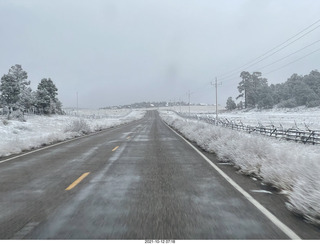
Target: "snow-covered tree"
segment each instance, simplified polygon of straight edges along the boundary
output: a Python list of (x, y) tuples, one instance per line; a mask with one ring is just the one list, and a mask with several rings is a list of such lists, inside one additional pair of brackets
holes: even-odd
[(248, 101), (251, 93), (250, 93), (252, 89), (251, 75), (249, 72), (245, 71), (241, 72), (240, 76), (242, 79), (238, 86), (238, 90), (240, 94), (239, 95), (236, 99), (241, 98), (239, 97), (244, 97), (244, 107), (247, 108), (249, 103)]
[(48, 79), (44, 78), (45, 79), (42, 79), (37, 88), (37, 96), (36, 94), (37, 100), (37, 106), (41, 113), (47, 114), (60, 113), (61, 113), (61, 103), (58, 99), (57, 97), (58, 93), (57, 94), (58, 89), (57, 88), (51, 79), (49, 77)]
[(237, 109), (242, 110), (244, 107), (243, 103), (241, 100), (237, 105)]
[(235, 102), (233, 101), (232, 97), (229, 97), (227, 100), (226, 105), (226, 109), (229, 110), (233, 110), (237, 108), (237, 106)]
[(273, 100), (272, 102), (271, 92), (268, 86), (268, 82), (266, 78), (262, 78), (261, 76), (261, 72), (253, 72), (251, 75), (248, 71), (244, 71), (239, 75), (242, 79), (238, 86), (238, 90), (240, 94), (237, 98), (244, 97), (244, 102), (245, 108), (248, 108), (257, 106), (261, 108), (267, 107), (269, 108), (273, 106)]
[(35, 109), (36, 101), (36, 93), (32, 91), (33, 90), (29, 87), (26, 87), (22, 89), (19, 96), (19, 106), (23, 112), (30, 112), (30, 111)]
[(21, 65), (17, 64), (14, 66), (12, 66), (9, 70), (8, 74), (3, 75), (1, 79), (0, 90), (1, 94), (0, 98), (1, 102), (4, 106), (8, 107), (9, 112), (8, 114), (8, 118), (10, 118), (10, 115), (12, 111), (19, 110), (24, 110), (21, 106), (21, 93), (23, 90), (27, 90), (29, 85), (30, 85), (30, 81), (27, 81), (28, 76), (26, 71), (22, 69)]

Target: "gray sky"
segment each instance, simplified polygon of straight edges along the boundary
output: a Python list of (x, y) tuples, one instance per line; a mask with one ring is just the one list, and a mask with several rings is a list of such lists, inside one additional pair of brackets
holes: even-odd
[[(94, 0), (87, 1), (73, 0), (0, 0), (0, 75), (6, 74), (12, 65), (20, 64), (28, 74), (34, 91), (41, 79), (50, 77), (58, 87), (59, 98), (65, 107), (76, 106), (76, 92), (79, 94), (79, 106), (92, 108), (146, 101), (170, 101), (187, 100), (187, 91), (191, 91), (191, 102), (215, 104), (214, 87), (209, 84), (217, 77), (222, 80), (222, 74), (229, 73), (258, 57), (293, 36), (319, 19), (320, 0), (154, 0), (106, 0), (102, 1)], [(320, 27), (296, 42), (260, 63), (244, 70), (251, 72), (260, 70), (270, 83), (282, 83), (294, 73), (306, 75), (312, 70), (319, 69), (320, 59), (319, 51), (291, 65), (272, 73), (266, 74), (319, 48), (320, 42), (290, 57), (264, 69), (260, 68), (302, 48), (320, 39)], [(238, 95), (237, 86), (240, 80), (239, 75), (242, 69), (238, 69), (234, 76), (222, 81), (219, 91), (219, 103), (225, 105), (226, 100), (230, 95), (234, 98)]]

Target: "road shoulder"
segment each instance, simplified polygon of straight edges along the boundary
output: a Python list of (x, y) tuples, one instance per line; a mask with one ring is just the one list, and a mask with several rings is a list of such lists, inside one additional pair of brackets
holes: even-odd
[(304, 219), (299, 216), (295, 215), (286, 208), (287, 197), (276, 189), (271, 186), (265, 184), (260, 180), (254, 177), (241, 174), (236, 167), (234, 167), (232, 163), (227, 163), (219, 161), (214, 153), (209, 153), (205, 151), (193, 142), (191, 142), (178, 132), (173, 130), (191, 144), (198, 150), (208, 158), (211, 162), (221, 170), (237, 184), (244, 190), (248, 193), (265, 208), (301, 238), (304, 239), (320, 239), (320, 228), (313, 225), (304, 221)]

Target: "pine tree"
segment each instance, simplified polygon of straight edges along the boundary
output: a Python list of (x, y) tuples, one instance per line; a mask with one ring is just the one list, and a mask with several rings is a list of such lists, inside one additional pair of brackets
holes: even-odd
[(0, 99), (4, 106), (8, 107), (9, 112), (8, 115), (8, 120), (10, 117), (10, 115), (12, 111), (19, 110), (24, 110), (21, 106), (21, 94), (22, 90), (26, 89), (30, 85), (30, 81), (27, 81), (28, 76), (26, 71), (22, 69), (21, 65), (16, 64), (16, 65), (11, 67), (9, 70), (8, 74), (3, 75), (1, 79), (0, 89), (1, 93)]
[(243, 103), (241, 100), (237, 105), (237, 109), (242, 110), (244, 108)]
[(42, 79), (37, 88), (37, 96), (36, 94), (37, 100), (37, 106), (40, 111), (40, 113), (49, 114), (57, 113), (61, 113), (61, 103), (58, 99), (57, 97), (58, 93), (57, 94), (58, 89), (57, 88), (50, 78), (46, 79), (45, 77), (44, 79)]
[(251, 74), (249, 72), (245, 71), (244, 71), (242, 72), (241, 72), (240, 76), (242, 79), (238, 86), (238, 90), (240, 94), (239, 95), (236, 99), (238, 99), (242, 97), (244, 98), (244, 107), (247, 108), (249, 103), (248, 102), (249, 99), (248, 99), (250, 91), (251, 84)]
[(226, 109), (229, 110), (233, 110), (237, 108), (237, 106), (235, 102), (233, 101), (232, 97), (229, 97), (227, 100), (226, 105)]
[(261, 75), (262, 76), (261, 72), (253, 72), (251, 75), (248, 71), (243, 71), (240, 75), (241, 79), (243, 80), (239, 83), (238, 90), (241, 94), (236, 98), (244, 97), (244, 102), (245, 108), (254, 107), (258, 105), (258, 107), (263, 108), (272, 108), (273, 104), (273, 100), (271, 91), (268, 86), (268, 82), (266, 78), (262, 78)]
[(23, 112), (27, 112), (34, 108), (36, 104), (36, 98), (35, 94), (30, 87), (26, 87), (22, 89), (19, 96), (19, 106)]

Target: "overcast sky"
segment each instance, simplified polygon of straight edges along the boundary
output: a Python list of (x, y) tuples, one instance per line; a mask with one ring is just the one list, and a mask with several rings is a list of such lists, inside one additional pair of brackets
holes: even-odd
[[(0, 75), (6, 74), (11, 66), (19, 63), (27, 73), (34, 91), (42, 78), (51, 78), (58, 88), (59, 98), (64, 107), (76, 106), (76, 93), (79, 93), (79, 107), (93, 108), (147, 101), (187, 101), (187, 91), (191, 91), (191, 102), (215, 104), (214, 87), (209, 84), (217, 77), (223, 82), (219, 87), (219, 103), (224, 106), (229, 95), (234, 98), (238, 95), (237, 86), (240, 80), (239, 74), (245, 67), (248, 72), (261, 71), (270, 83), (283, 83), (294, 73), (305, 75), (315, 68), (319, 70), (320, 58), (320, 51), (274, 72), (269, 73), (320, 48), (320, 42), (313, 45), (281, 61), (262, 69), (262, 67), (288, 55), (320, 39), (320, 22), (310, 27), (311, 32), (287, 47), (254, 66), (247, 68), (244, 65), (285, 41), (320, 19), (320, 0), (139, 0), (86, 0), (0, 0)], [(235, 72), (233, 76), (222, 75)]]

